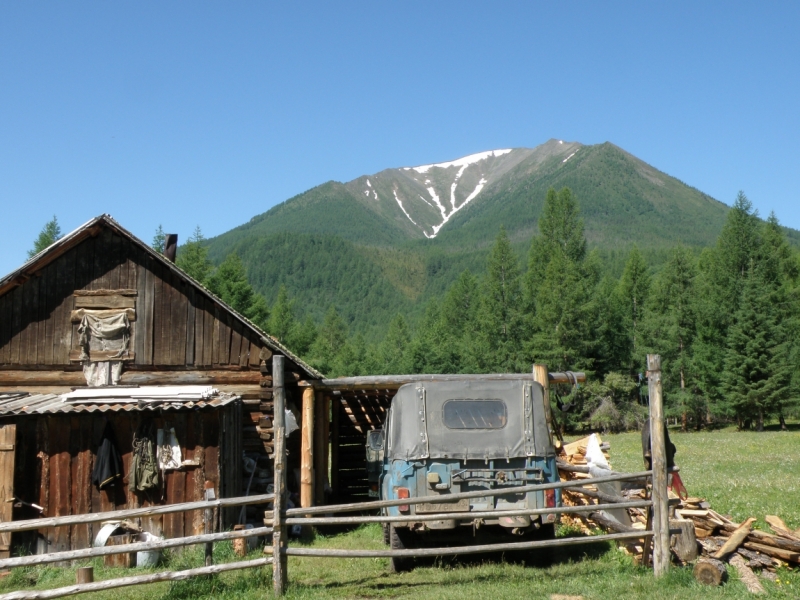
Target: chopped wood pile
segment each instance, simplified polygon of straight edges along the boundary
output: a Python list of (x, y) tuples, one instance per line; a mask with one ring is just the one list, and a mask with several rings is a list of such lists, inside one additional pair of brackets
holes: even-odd
[[(800, 529), (792, 530), (779, 516), (767, 515), (764, 519), (773, 532), (753, 529), (754, 517), (739, 524), (712, 509), (710, 503), (702, 498), (691, 497), (680, 500), (670, 490), (670, 497), (676, 505), (671, 509), (670, 526), (672, 530), (681, 530), (681, 534), (672, 534), (671, 541), (674, 559), (681, 564), (694, 563), (694, 575), (699, 582), (718, 585), (725, 580), (724, 560), (733, 565), (742, 580), (751, 592), (760, 594), (764, 591), (755, 572), (766, 578), (774, 580), (776, 567), (796, 568), (800, 566)], [(557, 459), (561, 480), (591, 479), (588, 465), (600, 459), (595, 450), (599, 446), (607, 464), (609, 457), (609, 445), (602, 442), (597, 434), (586, 437), (561, 447)], [(564, 514), (561, 523), (587, 533), (598, 528), (619, 531), (648, 529), (647, 509), (627, 508), (630, 523), (610, 523), (598, 513)], [(562, 495), (562, 504), (570, 506), (604, 503), (597, 495), (597, 486), (587, 486), (588, 495), (565, 489)], [(618, 496), (627, 500), (647, 499), (648, 492), (641, 483), (623, 484)], [(640, 562), (649, 553), (644, 540), (622, 546)]]

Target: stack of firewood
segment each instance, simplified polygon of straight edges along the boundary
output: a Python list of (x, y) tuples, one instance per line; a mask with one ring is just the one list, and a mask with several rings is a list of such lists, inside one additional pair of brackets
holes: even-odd
[[(705, 499), (693, 497), (680, 500), (670, 491), (670, 497), (676, 505), (671, 509), (670, 529), (678, 529), (690, 535), (673, 535), (671, 540), (674, 557), (680, 563), (694, 562), (694, 576), (703, 583), (718, 584), (725, 580), (726, 572), (723, 561), (727, 561), (735, 567), (741, 579), (752, 593), (762, 593), (763, 589), (754, 570), (760, 572), (761, 577), (774, 580), (776, 567), (796, 568), (800, 566), (800, 529), (792, 530), (777, 516), (767, 515), (764, 520), (773, 532), (752, 529), (755, 518), (738, 523), (712, 509), (710, 503)], [(561, 446), (558, 457), (559, 472), (562, 480), (591, 479), (585, 455), (590, 437)], [(562, 524), (588, 532), (598, 529), (608, 529), (607, 524), (591, 519), (594, 513), (584, 514), (563, 514)], [(562, 495), (562, 503), (568, 506), (596, 504), (600, 501), (580, 493), (565, 490)], [(633, 529), (647, 530), (647, 509), (628, 509)], [(641, 560), (645, 550), (644, 540), (623, 544), (623, 549)], [(647, 498), (647, 489), (629, 489), (620, 492), (623, 497), (630, 500)], [(604, 444), (597, 439), (608, 463), (608, 443)], [(585, 486), (591, 492), (595, 486)]]

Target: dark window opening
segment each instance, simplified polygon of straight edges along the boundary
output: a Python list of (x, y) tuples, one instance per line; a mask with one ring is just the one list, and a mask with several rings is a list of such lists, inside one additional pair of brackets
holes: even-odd
[(479, 400), (465, 399), (453, 399), (445, 402), (443, 406), (443, 421), (445, 426), (451, 429), (500, 429), (506, 426), (507, 420), (507, 411), (505, 403), (498, 399)]

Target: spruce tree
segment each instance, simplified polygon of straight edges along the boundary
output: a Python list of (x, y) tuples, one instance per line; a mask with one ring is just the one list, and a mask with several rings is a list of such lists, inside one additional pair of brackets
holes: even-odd
[(178, 251), (176, 260), (177, 266), (201, 284), (206, 285), (213, 266), (208, 257), (208, 249), (204, 243), (205, 239), (199, 226), (197, 226), (185, 245), (180, 247)]
[(651, 283), (647, 265), (637, 246), (635, 244), (629, 254), (619, 286), (619, 295), (623, 308), (624, 324), (630, 347), (630, 357), (625, 366), (629, 368), (642, 363), (642, 358), (640, 350), (641, 343), (637, 337), (643, 316)]
[(694, 419), (696, 427), (700, 427), (706, 420), (706, 405), (699, 393), (694, 370), (694, 347), (696, 335), (696, 283), (697, 271), (694, 257), (688, 249), (679, 247), (672, 249), (669, 261), (657, 278), (651, 290), (647, 313), (642, 325), (643, 347), (647, 352), (661, 354), (664, 376), (663, 382), (667, 407), (670, 416), (680, 416), (683, 430), (687, 430), (690, 417)]
[(210, 290), (221, 299), (260, 327), (266, 328), (269, 312), (269, 308), (264, 298), (254, 290), (247, 279), (243, 263), (237, 254), (232, 253), (221, 263), (207, 279), (207, 283)]
[(287, 343), (296, 325), (296, 321), (294, 313), (294, 301), (289, 298), (285, 285), (281, 285), (275, 302), (272, 307), (267, 327), (270, 334), (283, 343)]
[(154, 250), (160, 254), (164, 255), (165, 245), (165, 233), (161, 224), (159, 224), (156, 230), (152, 241), (151, 246)]
[(532, 240), (525, 283), (525, 303), (529, 330), (528, 357), (538, 362), (543, 362), (553, 369), (593, 371), (598, 356), (602, 352), (597, 335), (597, 303), (593, 300), (599, 273), (596, 256), (587, 261), (583, 222), (580, 216), (576, 199), (568, 187), (556, 193), (552, 188), (548, 191), (539, 225), (539, 235)]
[(56, 216), (54, 215), (52, 220), (48, 221), (42, 229), (34, 242), (33, 248), (28, 251), (28, 258), (31, 258), (43, 250), (51, 245), (62, 237), (61, 229)]
[(514, 372), (520, 367), (522, 357), (521, 353), (522, 323), (520, 278), (518, 262), (509, 240), (505, 229), (502, 225), (488, 259), (486, 275), (483, 280), (480, 311), (480, 322), (484, 347), (486, 366), (491, 370)]
[(411, 344), (411, 335), (403, 314), (398, 314), (390, 323), (386, 336), (378, 347), (377, 357), (378, 365), (378, 372), (382, 374), (405, 374), (411, 371), (411, 363), (408, 350)]
[(334, 374), (336, 358), (347, 341), (347, 326), (334, 306), (330, 306), (322, 324), (318, 330), (318, 334), (310, 352), (311, 356), (311, 364), (324, 373), (330, 375)]
[(743, 282), (737, 309), (728, 332), (722, 379), (724, 402), (719, 405), (730, 416), (735, 416), (741, 428), (746, 428), (754, 420), (759, 431), (763, 430), (765, 418), (778, 410), (780, 402), (788, 396), (791, 374), (788, 368), (788, 355), (785, 342), (785, 331), (776, 316), (776, 311), (769, 294), (764, 292), (766, 281), (753, 260)]

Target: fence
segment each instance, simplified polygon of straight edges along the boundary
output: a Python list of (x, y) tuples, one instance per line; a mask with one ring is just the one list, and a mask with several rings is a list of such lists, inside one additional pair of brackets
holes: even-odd
[[(652, 526), (644, 530), (636, 530), (609, 519), (604, 525), (616, 532), (596, 536), (449, 547), (382, 550), (350, 550), (286, 547), (286, 526), (305, 526), (380, 523), (427, 522), (454, 518), (454, 513), (421, 514), (405, 516), (329, 516), (343, 513), (441, 501), (441, 496), (412, 498), (286, 509), (286, 457), (284, 373), (282, 356), (273, 356), (275, 452), (274, 475), (275, 494), (204, 501), (100, 513), (0, 523), (0, 533), (156, 515), (202, 509), (206, 511), (206, 533), (201, 535), (47, 554), (0, 559), (0, 569), (199, 544), (206, 544), (206, 566), (180, 571), (171, 571), (86, 583), (48, 590), (11, 592), (0, 596), (0, 600), (40, 600), (121, 587), (165, 581), (175, 581), (233, 570), (272, 565), (274, 593), (279, 596), (284, 594), (288, 579), (287, 556), (361, 558), (384, 557), (405, 558), (537, 549), (607, 541), (642, 539), (653, 541), (653, 568), (657, 577), (667, 572), (670, 560), (666, 454), (660, 378), (660, 356), (648, 354), (652, 470), (635, 473), (620, 473), (589, 479), (517, 486), (505, 489), (483, 490), (448, 495), (448, 501), (499, 496), (557, 489), (567, 489), (596, 499), (600, 503), (580, 506), (527, 509), (476, 511), (467, 513), (470, 519), (588, 512), (592, 519), (603, 522), (601, 511), (613, 509), (642, 508), (652, 509)], [(217, 533), (210, 533), (210, 509), (273, 502), (273, 509), (261, 528)], [(272, 533), (272, 547), (264, 550), (269, 556), (253, 560), (216, 565), (211, 564), (211, 546), (214, 542), (265, 535)], [(633, 501), (620, 497), (582, 488), (589, 484), (646, 479), (653, 481), (651, 499)], [(545, 399), (548, 406), (549, 383), (546, 368), (537, 364), (534, 371), (536, 378), (545, 388)]]
[(271, 533), (272, 529), (268, 527), (213, 533), (213, 508), (263, 504), (274, 500), (274, 494), (201, 501), (90, 514), (36, 519), (0, 523), (0, 533), (20, 532), (52, 527), (111, 521), (197, 510), (204, 510), (205, 534), (162, 540), (157, 540), (36, 555), (20, 556), (0, 560), (0, 569), (56, 563), (67, 561), (119, 554), (166, 549), (201, 544), (206, 544), (206, 566), (179, 571), (167, 571), (100, 581), (83, 583), (47, 590), (22, 590), (0, 595), (0, 600), (41, 600), (122, 587), (165, 581), (176, 581), (234, 570), (265, 566), (272, 563), (272, 557), (214, 565), (211, 559), (211, 550), (214, 542), (261, 536)]
[[(402, 516), (359, 516), (347, 517), (327, 516), (332, 514), (442, 501), (441, 496), (409, 498), (337, 505), (284, 509), (286, 478), (286, 456), (284, 420), (285, 394), (283, 383), (283, 356), (273, 356), (273, 379), (275, 410), (275, 500), (271, 517), (265, 518), (265, 524), (273, 527), (273, 584), (275, 595), (283, 595), (287, 584), (287, 556), (362, 558), (386, 557), (395, 558), (456, 555), (574, 545), (607, 540), (653, 539), (653, 568), (657, 577), (667, 572), (670, 560), (666, 456), (660, 373), (660, 356), (648, 355), (648, 373), (650, 392), (650, 413), (652, 470), (626, 474), (616, 474), (591, 479), (528, 485), (498, 490), (482, 490), (447, 495), (448, 502), (472, 498), (483, 498), (555, 489), (566, 489), (591, 496), (605, 503), (583, 506), (474, 512), (468, 512), (469, 518), (490, 518), (557, 513), (589, 512), (595, 519), (602, 518), (599, 511), (634, 507), (652, 509), (652, 526), (642, 532), (609, 520), (605, 524), (618, 532), (584, 538), (570, 538), (450, 547), (382, 550), (350, 550), (286, 547), (285, 527), (291, 525), (305, 526), (343, 524), (423, 522), (453, 519), (455, 513), (444, 513)], [(636, 501), (582, 489), (585, 485), (648, 478), (653, 482), (651, 499)], [(534, 374), (545, 389), (545, 402), (549, 407), (549, 387), (546, 366), (535, 365)]]

